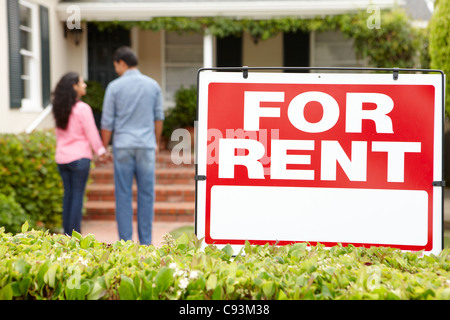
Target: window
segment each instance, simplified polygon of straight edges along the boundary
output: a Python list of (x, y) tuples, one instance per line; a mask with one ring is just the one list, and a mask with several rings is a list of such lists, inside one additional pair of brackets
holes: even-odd
[(181, 35), (174, 32), (165, 32), (165, 55), (164, 59), (165, 63), (165, 73), (164, 90), (165, 104), (168, 108), (174, 105), (174, 96), (176, 91), (183, 86), (187, 88), (191, 86), (196, 86), (197, 82), (197, 70), (203, 66), (203, 35), (199, 33), (187, 34), (183, 34)]
[(19, 0), (20, 27), (20, 51), (22, 66), (22, 72), (21, 76), (23, 92), (22, 101), (22, 111), (29, 111), (40, 110), (42, 107), (39, 87), (40, 71), (39, 64), (36, 62), (39, 61), (39, 36), (38, 32), (39, 28), (38, 21), (38, 7), (35, 5), (22, 0)]
[(20, 108), (21, 111), (30, 112), (38, 112), (50, 102), (50, 71), (49, 48), (48, 9), (44, 7), (25, 0), (7, 0), (7, 6), (8, 12), (9, 62), (10, 108)]

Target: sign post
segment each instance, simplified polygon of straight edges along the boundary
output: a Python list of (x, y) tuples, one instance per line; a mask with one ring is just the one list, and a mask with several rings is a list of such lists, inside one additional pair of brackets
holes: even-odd
[[(355, 69), (337, 69), (342, 73), (283, 73), (261, 68), (210, 68), (198, 70), (198, 110), (196, 162), (196, 233), (198, 238), (204, 238), (204, 243), (220, 246), (231, 244), (236, 251), (248, 241), (252, 244), (270, 244), (284, 245), (298, 242), (319, 243), (329, 247), (339, 244), (361, 246), (388, 246), (406, 250), (438, 253), (442, 250), (443, 200), (443, 161), (444, 73), (406, 73), (404, 69), (386, 69), (391, 72), (377, 73), (348, 72)], [(315, 71), (326, 71), (319, 68), (308, 68)]]

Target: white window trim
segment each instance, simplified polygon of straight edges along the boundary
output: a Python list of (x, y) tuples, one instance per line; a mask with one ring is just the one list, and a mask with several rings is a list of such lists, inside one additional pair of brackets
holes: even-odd
[[(162, 42), (162, 59), (161, 63), (163, 72), (162, 83), (162, 91), (164, 95), (164, 108), (169, 109), (175, 106), (175, 102), (173, 98), (168, 96), (168, 85), (167, 68), (198, 68), (203, 66), (205, 62), (204, 57), (205, 52), (204, 45), (205, 41), (205, 37), (202, 37), (201, 42), (196, 44), (188, 43), (167, 43), (168, 33), (163, 29), (161, 38)], [(179, 62), (167, 61), (166, 57), (168, 49), (185, 48), (199, 48), (199, 45), (201, 45), (201, 60), (194, 62)], [(212, 35), (211, 38), (207, 38), (212, 40)]]
[[(42, 74), (40, 61), (41, 57), (40, 29), (39, 22), (39, 8), (37, 4), (34, 4), (24, 0), (19, 0), (19, 5), (29, 8), (31, 12), (31, 28), (30, 28), (32, 39), (32, 51), (21, 49), (20, 54), (30, 57), (30, 72), (29, 76), (30, 94), (30, 98), (22, 98), (20, 112), (40, 112), (43, 110), (42, 103), (41, 83), (42, 79), (41, 74)], [(23, 75), (21, 75), (21, 76), (23, 80)]]

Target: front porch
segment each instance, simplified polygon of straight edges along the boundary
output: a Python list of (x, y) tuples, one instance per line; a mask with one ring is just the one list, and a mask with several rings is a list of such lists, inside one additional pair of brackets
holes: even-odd
[(218, 38), (208, 33), (192, 32), (177, 33), (163, 30), (159, 31), (143, 30), (137, 27), (127, 30), (119, 26), (111, 29), (100, 30), (95, 23), (82, 23), (82, 35), (75, 50), (71, 51), (69, 60), (75, 70), (81, 70), (86, 79), (100, 82), (104, 87), (116, 77), (112, 63), (112, 55), (115, 49), (121, 45), (129, 45), (134, 49), (139, 58), (139, 69), (144, 73), (154, 78), (160, 84), (164, 94), (166, 109), (173, 106), (174, 94), (180, 87), (196, 86), (198, 68), (206, 67), (229, 67), (233, 66), (266, 67), (287, 67), (291, 66), (304, 67), (324, 66), (335, 67), (348, 67), (363, 66), (364, 62), (356, 57), (352, 39), (348, 39), (338, 30), (319, 32), (299, 32), (281, 33), (266, 40), (254, 39), (250, 33), (245, 33)]
[[(161, 85), (164, 95), (166, 109), (172, 107), (174, 93), (182, 86), (196, 86), (197, 70), (203, 67), (241, 66), (258, 67), (285, 67), (289, 66), (312, 67), (346, 67), (365, 66), (367, 62), (357, 57), (353, 40), (340, 31), (337, 16), (367, 11), (373, 5), (378, 10), (392, 8), (397, 4), (392, 0), (362, 1), (259, 1), (257, 7), (254, 1), (167, 1), (163, 3), (156, 1), (131, 1), (109, 2), (107, 6), (104, 1), (72, 1), (67, 0), (59, 2), (57, 14), (62, 24), (66, 25), (67, 41), (71, 47), (68, 59), (71, 69), (80, 71), (86, 79), (100, 82), (105, 87), (115, 76), (111, 56), (115, 48), (124, 44), (133, 47), (139, 58), (139, 69), (156, 80)], [(363, 22), (369, 17), (369, 12)]]

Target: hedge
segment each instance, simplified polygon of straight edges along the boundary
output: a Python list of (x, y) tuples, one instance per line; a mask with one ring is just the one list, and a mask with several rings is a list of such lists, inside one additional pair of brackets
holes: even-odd
[(98, 242), (92, 234), (84, 236), (76, 232), (70, 236), (39, 230), (29, 230), (25, 222), (20, 233), (13, 235), (0, 228), (0, 299), (55, 300), (89, 299), (130, 300), (188, 300), (192, 299), (209, 300), (266, 300), (287, 299), (346, 300), (350, 299), (367, 300), (377, 300), (450, 299), (450, 252), (447, 248), (438, 255), (424, 255), (420, 252), (404, 252), (397, 249), (382, 247), (365, 248), (339, 245), (328, 249), (320, 245), (308, 247), (306, 243), (282, 246), (246, 244), (240, 252), (234, 252), (229, 245), (221, 249), (211, 245), (202, 247), (202, 241), (185, 233), (176, 240), (167, 234), (161, 247), (139, 245), (131, 241), (117, 241), (111, 244)]
[(445, 105), (446, 116), (450, 117), (450, 2), (446, 0), (440, 0), (435, 2), (435, 10), (429, 25), (430, 32), (429, 49), (430, 61), (431, 67), (442, 70), (446, 75), (446, 93), (445, 91), (446, 98)]
[(6, 230), (11, 232), (20, 231), (21, 225), (27, 220), (31, 226), (55, 230), (61, 226), (61, 217), (63, 190), (62, 182), (54, 158), (56, 141), (54, 131), (37, 131), (30, 134), (6, 134), (0, 135), (0, 192), (3, 196), (0, 207), (0, 226), (5, 226)]

